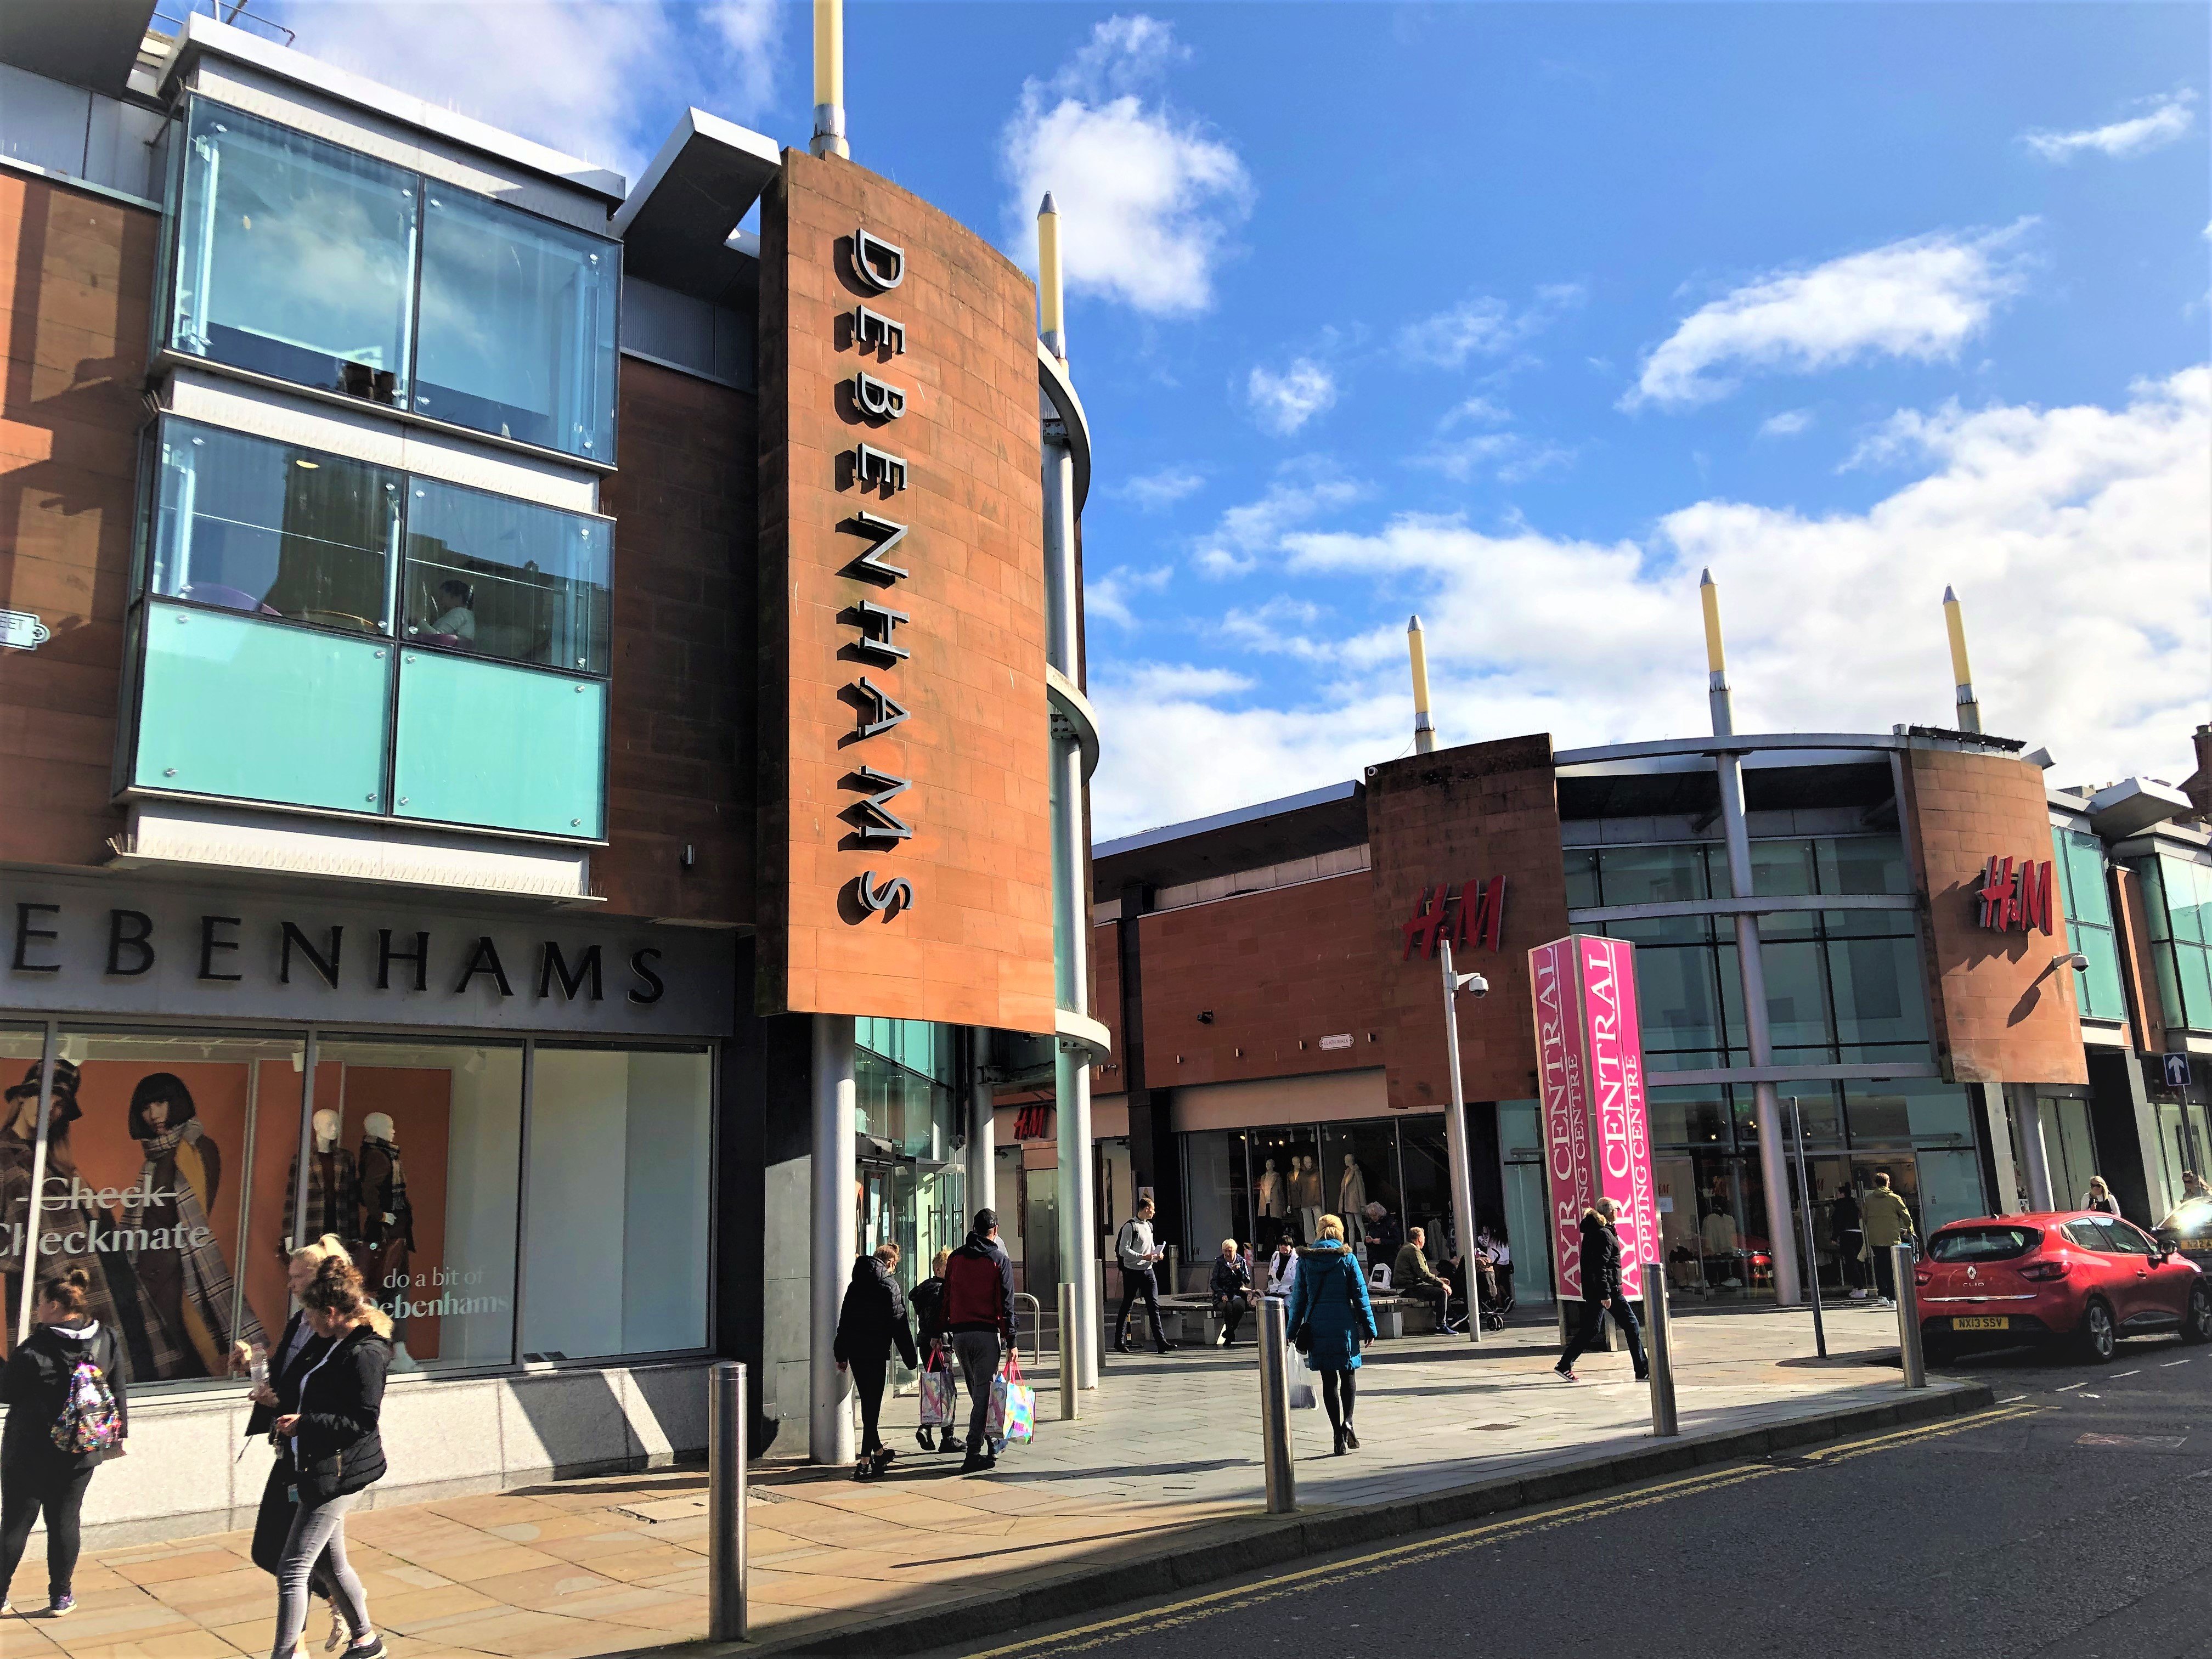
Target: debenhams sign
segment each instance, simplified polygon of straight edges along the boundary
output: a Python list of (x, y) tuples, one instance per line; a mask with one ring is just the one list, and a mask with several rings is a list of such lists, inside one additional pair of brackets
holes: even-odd
[(491, 915), (396, 906), (375, 908), (224, 890), (0, 875), (0, 1012), (237, 1018), (301, 1022), (447, 1026), (629, 1035), (720, 1036), (730, 1027), (733, 1003), (732, 936), (727, 933), (561, 915)]

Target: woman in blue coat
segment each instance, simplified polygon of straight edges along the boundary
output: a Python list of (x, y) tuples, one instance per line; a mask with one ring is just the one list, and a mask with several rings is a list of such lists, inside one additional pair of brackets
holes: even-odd
[(1344, 1243), (1342, 1221), (1334, 1215), (1324, 1215), (1319, 1222), (1319, 1237), (1314, 1246), (1301, 1250), (1289, 1319), (1291, 1338), (1321, 1377), (1324, 1402), (1334, 1435), (1334, 1451), (1338, 1455), (1359, 1446), (1352, 1419), (1361, 1347), (1378, 1334), (1359, 1260)]

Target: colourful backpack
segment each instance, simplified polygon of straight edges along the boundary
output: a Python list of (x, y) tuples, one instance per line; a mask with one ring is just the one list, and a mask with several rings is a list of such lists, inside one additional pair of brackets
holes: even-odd
[(64, 1406), (50, 1432), (53, 1443), (66, 1455), (82, 1455), (112, 1449), (121, 1439), (121, 1423), (114, 1396), (99, 1366), (88, 1357), (78, 1359), (73, 1367)]

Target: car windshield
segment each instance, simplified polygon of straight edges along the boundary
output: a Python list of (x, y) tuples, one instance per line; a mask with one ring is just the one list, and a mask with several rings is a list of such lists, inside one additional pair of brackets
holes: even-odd
[(2212, 1199), (2193, 1199), (2180, 1205), (2159, 1224), (2158, 1231), (2177, 1237), (2193, 1237), (2212, 1231)]
[(1970, 1262), (2010, 1260), (2027, 1254), (2042, 1242), (2039, 1229), (2021, 1226), (1979, 1226), (1938, 1231), (1930, 1243), (1929, 1255), (1935, 1261), (1947, 1262)]

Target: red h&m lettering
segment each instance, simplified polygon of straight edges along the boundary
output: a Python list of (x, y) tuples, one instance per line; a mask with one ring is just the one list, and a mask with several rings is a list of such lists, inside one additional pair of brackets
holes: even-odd
[(1988, 860), (1983, 885), (1977, 895), (1980, 901), (1980, 927), (2002, 932), (2010, 927), (2014, 892), (2013, 877), (2014, 860), (1993, 856)]
[(1995, 931), (2040, 931), (2048, 935), (2053, 932), (2053, 863), (1992, 856), (1986, 864), (1983, 884), (1977, 891), (1981, 927)]
[(2050, 861), (2035, 862), (2023, 861), (2017, 876), (2017, 890), (2013, 906), (2013, 918), (2022, 932), (2038, 928), (2047, 936), (2053, 933), (2051, 913), (2052, 865)]
[(1495, 951), (1501, 949), (1505, 878), (1498, 874), (1485, 883), (1466, 882), (1460, 890), (1455, 926), (1452, 931), (1453, 943), (1462, 947), (1480, 947)]

